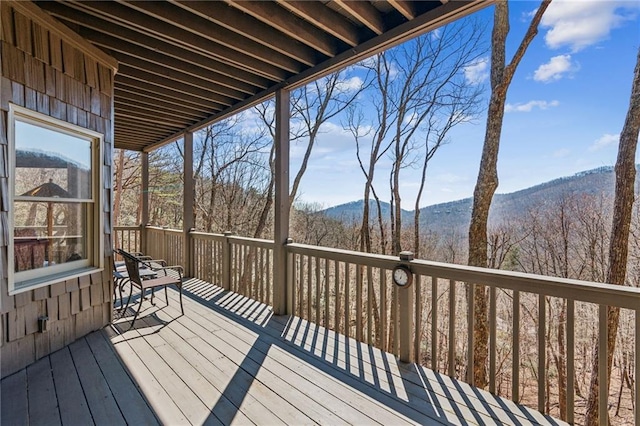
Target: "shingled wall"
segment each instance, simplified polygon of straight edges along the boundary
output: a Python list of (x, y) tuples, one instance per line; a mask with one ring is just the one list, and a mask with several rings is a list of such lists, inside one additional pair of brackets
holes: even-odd
[[(8, 143), (7, 132), (9, 104), (13, 103), (79, 126), (104, 134), (102, 170), (104, 186), (103, 201), (105, 257), (111, 255), (111, 169), (113, 145), (113, 68), (101, 63), (75, 39), (71, 40), (60, 28), (48, 23), (45, 14), (30, 3), (28, 8), (3, 0), (0, 4), (0, 56), (1, 60), (0, 91), (0, 350), (1, 377), (4, 377), (32, 363), (38, 359), (109, 323), (111, 319), (112, 278), (109, 257), (104, 260), (105, 270), (12, 296), (8, 295), (8, 244), (12, 230), (8, 228), (8, 214), (11, 204), (8, 191), (11, 178), (8, 163)], [(50, 320), (50, 332), (38, 333), (37, 318), (46, 314)]]

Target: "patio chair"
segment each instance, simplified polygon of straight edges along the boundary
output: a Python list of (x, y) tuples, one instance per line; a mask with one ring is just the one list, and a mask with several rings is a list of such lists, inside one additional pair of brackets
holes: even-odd
[[(166, 302), (168, 306), (168, 299), (167, 286), (175, 285), (179, 291), (180, 308), (183, 316), (184, 313), (182, 298), (183, 275), (184, 271), (182, 266), (153, 266), (151, 262), (139, 258), (121, 249), (116, 250), (124, 259), (127, 270), (128, 278), (131, 285), (131, 291), (124, 310), (128, 308), (134, 286), (141, 290), (139, 305), (131, 324), (132, 329), (140, 312), (146, 290), (151, 288), (152, 292), (152, 304), (155, 289), (164, 287)], [(145, 279), (141, 277), (146, 274), (141, 274), (141, 265), (150, 269), (154, 272), (153, 277)], [(169, 269), (177, 272), (177, 277), (173, 274), (168, 273)], [(165, 274), (160, 276), (161, 272)]]

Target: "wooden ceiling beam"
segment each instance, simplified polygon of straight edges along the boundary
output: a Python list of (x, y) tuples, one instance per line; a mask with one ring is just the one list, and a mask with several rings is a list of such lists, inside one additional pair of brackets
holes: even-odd
[[(247, 55), (225, 46), (202, 37), (184, 29), (167, 23), (146, 14), (117, 3), (98, 1), (89, 3), (84, 2), (62, 3), (69, 6), (127, 28), (134, 28), (146, 34), (151, 34), (163, 40), (170, 40), (182, 48), (194, 50), (203, 54), (217, 59), (226, 64), (232, 64), (242, 70), (248, 71), (275, 81), (279, 81), (289, 77), (290, 73), (280, 68)], [(39, 2), (46, 10), (49, 2)]]
[(176, 104), (170, 104), (157, 100), (142, 97), (116, 89), (115, 88), (114, 95), (116, 109), (120, 106), (131, 106), (149, 110), (157, 110), (164, 113), (173, 114), (179, 117), (190, 120), (199, 120), (205, 118), (200, 114), (194, 113), (182, 105)]
[(129, 7), (171, 25), (182, 29), (256, 59), (292, 73), (300, 72), (303, 68), (300, 62), (237, 34), (223, 27), (202, 18), (174, 5), (164, 2), (135, 1), (124, 3)]
[(195, 100), (194, 97), (171, 88), (136, 77), (123, 75), (118, 75), (116, 81), (116, 88), (120, 83), (133, 88), (138, 88), (154, 95), (158, 95), (177, 100), (178, 102), (182, 101), (189, 102), (192, 98), (195, 105), (202, 105), (203, 109), (211, 111), (219, 111), (225, 109), (224, 105), (217, 102), (213, 102), (209, 98), (198, 95)]
[(203, 114), (204, 110), (203, 108), (195, 108), (191, 105), (184, 102), (179, 102), (174, 100), (170, 101), (148, 93), (121, 85), (116, 85), (114, 92), (116, 101), (119, 99), (123, 102), (145, 106), (163, 108), (170, 111), (179, 111), (186, 116), (195, 117), (199, 117)]
[(183, 80), (177, 79), (175, 73), (168, 72), (164, 76), (160, 70), (141, 67), (140, 68), (134, 67), (130, 64), (122, 62), (120, 64), (121, 76), (126, 76), (161, 87), (168, 88), (177, 92), (207, 100), (216, 102), (226, 107), (235, 103), (234, 99), (208, 91), (203, 87), (188, 83)]
[[(242, 91), (250, 91), (254, 87), (263, 89), (269, 87), (273, 81), (234, 66), (222, 63), (210, 55), (206, 55), (197, 49), (187, 49), (183, 44), (174, 43), (169, 39), (162, 40), (147, 32), (142, 32), (135, 28), (127, 28), (104, 19), (58, 3), (49, 1), (42, 5), (53, 15), (64, 21), (72, 23), (80, 27), (79, 31), (93, 30), (95, 34), (108, 35), (115, 40), (119, 40), (123, 43), (139, 46), (166, 56), (171, 57), (224, 76), (229, 78), (227, 86)], [(226, 83), (221, 78), (221, 84)]]
[(139, 107), (119, 102), (115, 105), (116, 111), (120, 114), (126, 114), (135, 117), (143, 117), (151, 119), (155, 118), (160, 120), (160, 122), (165, 122), (168, 124), (172, 124), (179, 126), (187, 127), (195, 121), (195, 120), (172, 113), (156, 109), (144, 107)]
[(388, 0), (389, 4), (395, 9), (403, 15), (406, 19), (410, 20), (416, 17), (416, 10), (415, 6), (413, 2), (409, 0)]
[(115, 89), (123, 90), (130, 93), (134, 93), (142, 97), (153, 100), (159, 100), (175, 106), (176, 108), (180, 107), (184, 107), (196, 112), (201, 113), (205, 111), (220, 110), (224, 107), (217, 103), (193, 97), (176, 92), (168, 90), (159, 89), (155, 86), (124, 76), (117, 76), (115, 84)]
[[(170, 0), (176, 5), (207, 20), (225, 28), (264, 46), (278, 52), (307, 65), (312, 65), (323, 59), (319, 57), (318, 53), (304, 44), (294, 42), (281, 32), (253, 17), (237, 10), (222, 2)], [(326, 56), (332, 56), (336, 54), (335, 42), (331, 51), (316, 49)]]
[(270, 2), (258, 1), (243, 1), (226, 1), (229, 5), (259, 20), (283, 33), (297, 41), (308, 45), (321, 52), (327, 56), (332, 57), (337, 54), (340, 47), (332, 37), (292, 15), (285, 9), (277, 5)]
[(379, 11), (367, 1), (339, 0), (331, 0), (337, 5), (354, 17), (357, 20), (377, 34), (380, 35), (385, 32), (385, 26), (383, 17)]
[[(111, 52), (114, 57), (120, 62), (128, 62), (121, 58), (125, 55), (133, 61), (151, 63), (166, 69), (171, 69), (177, 72), (210, 82), (215, 82), (216, 86), (220, 86), (219, 94), (240, 99), (261, 89), (260, 88), (229, 77), (223, 74), (185, 62), (180, 59), (171, 57), (150, 49), (129, 43), (103, 33), (95, 31), (91, 29), (81, 28), (79, 33), (96, 45), (100, 46)], [(121, 57), (117, 57), (112, 52), (118, 52)]]
[(350, 21), (340, 14), (323, 5), (319, 2), (307, 1), (295, 1), (277, 0), (280, 5), (299, 16), (304, 20), (314, 25), (323, 31), (332, 35), (353, 47), (359, 45), (361, 38), (358, 29)]
[[(142, 131), (137, 129), (135, 130), (129, 127), (124, 127), (122, 125), (115, 127), (116, 143), (117, 146), (118, 144), (119, 137), (125, 136), (134, 139), (139, 139), (143, 137), (146, 139), (154, 139), (162, 136), (166, 132), (162, 131), (142, 130)], [(140, 143), (141, 147), (140, 151), (148, 143), (144, 142)]]
[[(151, 74), (161, 76), (174, 81), (190, 85), (197, 89), (201, 89), (220, 96), (219, 101), (223, 103), (226, 98), (233, 104), (233, 100), (241, 100), (254, 93), (246, 93), (235, 90), (219, 84), (214, 80), (212, 76), (205, 76), (210, 78), (203, 76), (195, 76), (191, 73), (183, 72), (174, 64), (168, 63), (160, 57), (150, 59), (131, 56), (124, 51), (116, 50), (111, 51), (112, 56), (118, 60), (121, 66), (126, 65), (132, 68), (143, 70), (149, 70)], [(215, 99), (215, 95), (212, 99)]]
[(134, 124), (136, 129), (145, 129), (145, 128), (159, 131), (163, 133), (175, 133), (181, 130), (181, 126), (173, 126), (159, 120), (146, 119), (139, 117), (132, 117), (125, 114), (120, 114), (116, 112), (115, 114), (116, 120), (120, 120), (120, 124), (124, 125), (128, 123)]

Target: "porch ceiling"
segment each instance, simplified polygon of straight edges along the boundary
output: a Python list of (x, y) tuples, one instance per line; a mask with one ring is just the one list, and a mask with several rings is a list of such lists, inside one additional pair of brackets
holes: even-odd
[(491, 4), (491, 0), (414, 1), (403, 0), (349, 1), (342, 0), (302, 1), (123, 1), (59, 1), (35, 1), (34, 3), (119, 61), (119, 69), (115, 79), (115, 147), (146, 152), (178, 138), (186, 130), (194, 130), (268, 98), (281, 86), (294, 88), (386, 48)]

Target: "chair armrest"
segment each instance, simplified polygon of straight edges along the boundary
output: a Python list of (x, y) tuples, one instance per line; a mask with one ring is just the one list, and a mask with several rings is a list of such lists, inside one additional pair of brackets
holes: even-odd
[(166, 270), (170, 270), (169, 269), (177, 271), (179, 275), (181, 282), (184, 274), (184, 269), (182, 266), (178, 265), (173, 265), (171, 266), (166, 266), (159, 268), (153, 268), (154, 271), (164, 270), (166, 275)]

